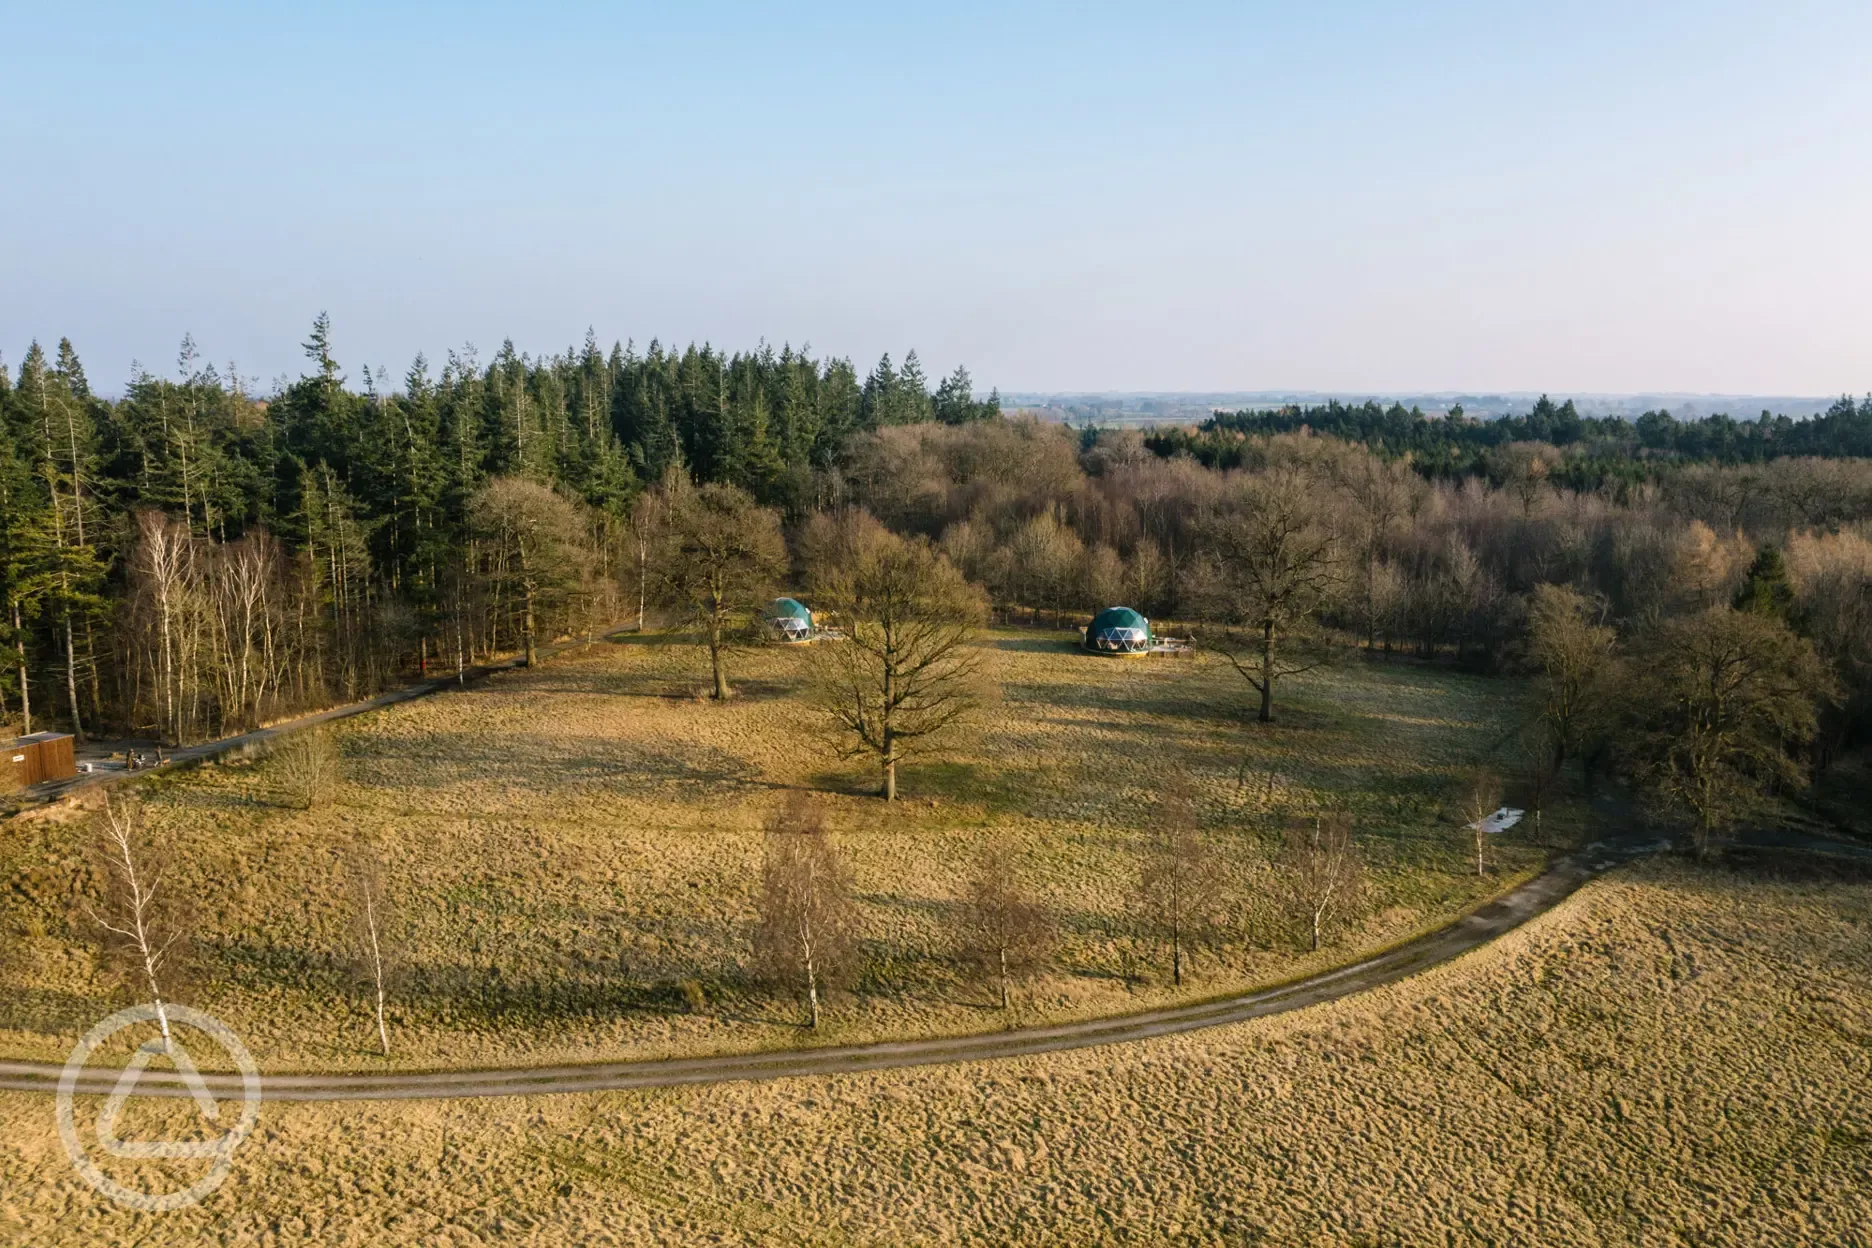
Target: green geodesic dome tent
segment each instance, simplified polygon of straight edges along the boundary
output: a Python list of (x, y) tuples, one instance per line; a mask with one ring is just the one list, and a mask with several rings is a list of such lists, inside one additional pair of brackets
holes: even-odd
[(1133, 609), (1126, 607), (1110, 607), (1098, 613), (1087, 626), (1084, 645), (1087, 650), (1102, 653), (1134, 654), (1147, 652), (1154, 639), (1148, 619)]
[(814, 624), (812, 612), (805, 605), (790, 597), (774, 599), (764, 610), (762, 616), (768, 627), (774, 631), (777, 640), (792, 642), (811, 641), (814, 635)]

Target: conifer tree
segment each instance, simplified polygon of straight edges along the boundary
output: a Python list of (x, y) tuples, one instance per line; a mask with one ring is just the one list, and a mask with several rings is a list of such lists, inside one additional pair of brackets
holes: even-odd
[(1758, 552), (1733, 600), (1734, 609), (1786, 622), (1790, 622), (1795, 610), (1795, 597), (1781, 553), (1774, 545), (1764, 545)]
[(912, 348), (906, 355), (897, 383), (893, 423), (920, 423), (931, 418), (931, 399), (917, 352)]
[[(218, 369), (186, 334), (169, 370), (133, 366), (121, 399), (98, 396), (69, 338), (50, 353), (35, 343), (0, 387), (0, 718), (56, 721), (84, 731), (160, 723), (171, 737), (209, 732), (278, 709), (378, 687), (408, 666), (425, 670), (432, 653), (479, 654), (510, 631), (499, 615), (511, 597), (490, 570), (497, 548), (471, 523), (470, 501), (497, 472), (522, 473), (575, 508), (580, 549), (592, 557), (618, 542), (643, 483), (668, 479), (733, 485), (797, 523), (840, 493), (839, 465), (866, 426), (932, 419), (938, 411), (913, 352), (899, 374), (887, 356), (868, 380), (844, 360), (790, 346), (726, 354), (709, 345), (600, 348), (595, 330), (557, 354), (528, 356), (509, 342), (485, 365), (471, 346), (450, 352), (437, 378), (420, 355), (399, 379), (379, 364), (358, 368), (355, 386), (341, 369), (332, 318), (319, 312), (301, 344), (307, 361), (298, 377), (257, 398), (234, 364)], [(142, 571), (146, 511), (149, 531), (186, 555), (186, 604), (170, 603), (187, 635), (186, 654), (158, 661)], [(955, 373), (940, 391), (944, 420), (968, 417), (967, 373)], [(164, 683), (188, 685), (186, 715), (157, 696)], [(562, 611), (596, 599), (585, 583)]]
[(872, 429), (896, 423), (898, 379), (887, 352), (863, 384), (860, 411), (860, 423), (863, 428)]

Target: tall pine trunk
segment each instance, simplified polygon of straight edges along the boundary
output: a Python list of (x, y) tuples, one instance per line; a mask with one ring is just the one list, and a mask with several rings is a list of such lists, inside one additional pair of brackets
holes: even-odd
[(525, 637), (524, 642), (525, 662), (528, 669), (536, 666), (538, 657), (536, 639), (536, 619), (535, 604), (536, 584), (530, 573), (527, 548), (524, 539), (517, 544), (517, 550), (522, 584)]
[(648, 557), (647, 542), (639, 538), (639, 608), (637, 614), (636, 632), (642, 634), (644, 630), (647, 604), (647, 579)]
[(23, 719), (23, 733), (30, 736), (32, 732), (32, 714), (26, 654), (27, 649), (19, 604), (16, 601), (13, 605), (13, 620), (15, 633), (20, 646), (19, 682)]
[(67, 654), (66, 673), (69, 699), (75, 739), (82, 744), (86, 738), (83, 721), (80, 712), (76, 671), (74, 633), (69, 601), (64, 610), (64, 630)]

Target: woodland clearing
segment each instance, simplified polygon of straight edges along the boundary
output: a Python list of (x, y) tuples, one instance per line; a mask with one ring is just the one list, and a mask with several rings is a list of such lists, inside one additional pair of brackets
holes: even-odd
[[(196, 910), (198, 973), (185, 1000), (218, 1014), (245, 1037), (266, 1070), (380, 1068), (370, 1018), (343, 967), (346, 923), (342, 860), (362, 840), (378, 846), (408, 968), (390, 1009), (394, 1064), (430, 1067), (661, 1056), (802, 1043), (796, 1010), (750, 982), (747, 933), (759, 884), (762, 821), (792, 789), (824, 792), (829, 823), (853, 866), (864, 925), (864, 973), (816, 1039), (841, 1041), (996, 1029), (1006, 1021), (953, 958), (953, 920), (975, 855), (990, 841), (1003, 844), (1063, 929), (1053, 968), (1021, 993), (1021, 1022), (1111, 1013), (1288, 978), (1432, 927), (1538, 869), (1547, 852), (1524, 833), (1502, 839), (1492, 875), (1477, 879), (1445, 801), (1464, 768), (1511, 751), (1524, 709), (1517, 686), (1416, 664), (1351, 663), (1294, 681), (1279, 723), (1246, 724), (1247, 688), (1229, 670), (1202, 659), (1111, 660), (1077, 654), (1061, 635), (1009, 630), (984, 639), (1001, 694), (943, 754), (903, 767), (903, 802), (878, 801), (871, 773), (834, 763), (802, 698), (803, 654), (762, 648), (741, 660), (733, 700), (707, 701), (696, 650), (654, 635), (567, 652), (545, 667), (352, 719), (337, 727), (344, 777), (335, 801), (306, 812), (281, 799), (266, 761), (213, 764), (140, 785), (148, 817), (179, 838), (167, 886), (186, 891)], [(0, 1002), (0, 1052), (53, 1060), (112, 1003), (84, 948), (69, 897), (81, 870), (81, 823), (32, 820), (9, 825), (34, 932)], [(1201, 949), (1181, 993), (1125, 921), (1140, 841), (1166, 784), (1192, 790), (1233, 896), (1214, 947)], [(1272, 902), (1269, 859), (1283, 823), (1328, 809), (1351, 813), (1369, 867), (1372, 895), (1348, 928), (1317, 954), (1304, 954), (1291, 920)], [(1578, 816), (1563, 809), (1544, 824), (1548, 840), (1567, 840)]]

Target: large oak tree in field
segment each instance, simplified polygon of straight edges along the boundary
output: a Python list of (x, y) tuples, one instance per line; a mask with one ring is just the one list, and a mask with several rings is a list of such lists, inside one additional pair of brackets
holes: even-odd
[(985, 690), (980, 674), (980, 652), (971, 644), (986, 615), (986, 599), (941, 553), (923, 539), (904, 539), (886, 534), (861, 545), (852, 564), (823, 578), (818, 605), (834, 612), (846, 636), (814, 647), (815, 683), (819, 701), (830, 719), (840, 751), (847, 756), (871, 755), (882, 767), (881, 794), (889, 801), (896, 797), (898, 764), (909, 753), (931, 743), (978, 704)]
[(1700, 853), (1710, 853), (1723, 831), (1756, 807), (1770, 790), (1804, 787), (1807, 771), (1792, 751), (1812, 740), (1818, 728), (1818, 702), (1835, 696), (1834, 682), (1809, 643), (1773, 616), (1719, 607), (1662, 623), (1639, 649), (1631, 706), (1632, 730), (1626, 751), (1653, 805), (1687, 819)]
[(755, 610), (775, 591), (786, 568), (786, 551), (777, 513), (758, 505), (748, 492), (732, 485), (707, 484), (676, 499), (666, 522), (667, 546), (663, 556), (662, 600), (684, 612), (710, 657), (714, 698), (725, 699), (732, 694), (723, 662), (746, 631)]
[(1258, 721), (1272, 722), (1277, 681), (1319, 666), (1325, 658), (1314, 627), (1318, 610), (1340, 590), (1344, 580), (1343, 546), (1320, 482), (1296, 468), (1284, 467), (1235, 481), (1232, 490), (1199, 521), (1198, 534), (1204, 555), (1197, 595), (1205, 617), (1219, 627), (1204, 632), (1203, 644), (1228, 660), (1259, 694)]

